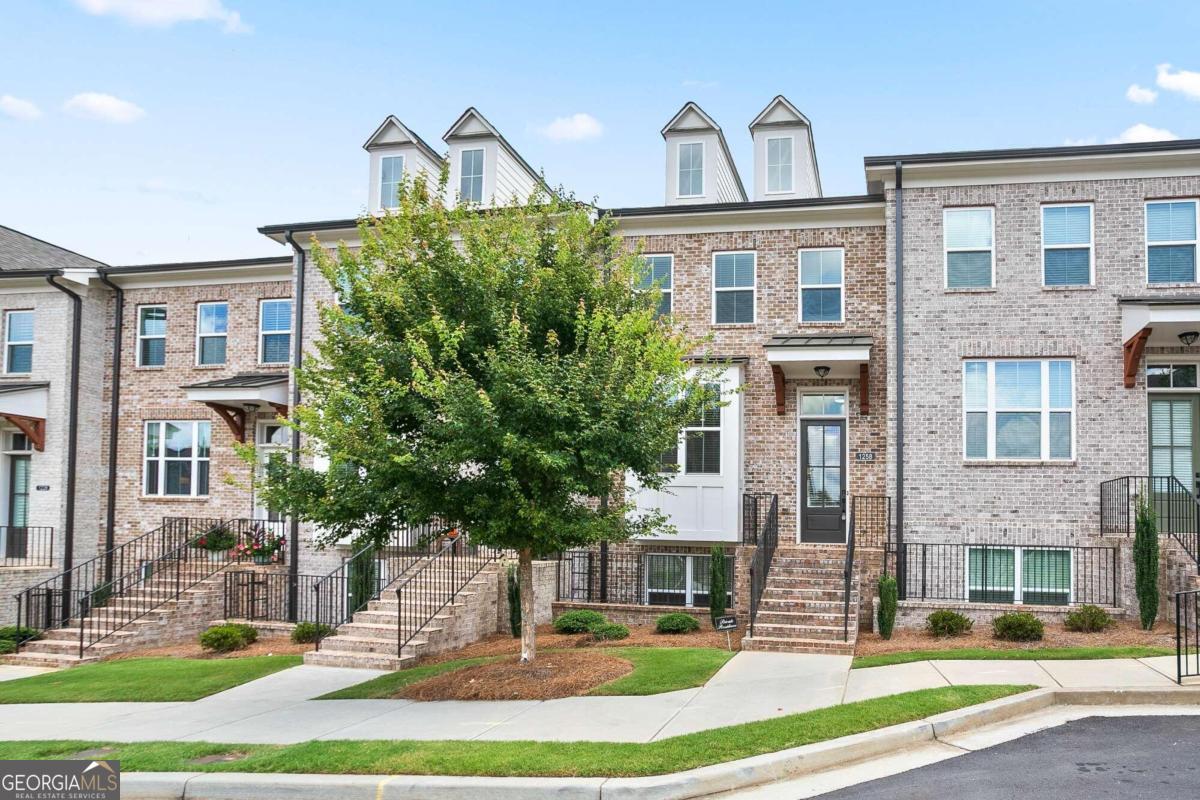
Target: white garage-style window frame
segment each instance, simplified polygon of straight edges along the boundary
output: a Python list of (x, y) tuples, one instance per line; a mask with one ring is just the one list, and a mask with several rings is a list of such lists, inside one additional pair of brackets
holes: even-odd
[(5, 343), (4, 370), (6, 374), (22, 375), (31, 373), (33, 368), (34, 326), (34, 311), (26, 309), (5, 311)]
[(1002, 461), (1074, 461), (1076, 452), (1075, 361), (1068, 359), (969, 359), (963, 363), (962, 392), (963, 451), (965, 460), (973, 462)]
[(167, 306), (163, 304), (137, 306), (137, 366), (142, 367), (161, 367), (165, 365), (166, 338), (168, 319)]
[(1047, 287), (1070, 286), (1091, 286), (1094, 282), (1094, 207), (1092, 203), (1051, 203), (1042, 205), (1041, 215), (1042, 229), (1042, 239), (1043, 285)]
[[(687, 607), (705, 607), (709, 606), (711, 558), (708, 554), (648, 553), (644, 556), (645, 592), (645, 602), (649, 605), (661, 605)], [(734, 560), (732, 554), (726, 554), (727, 595), (726, 608), (733, 608)]]
[(794, 136), (789, 136), (767, 138), (765, 143), (766, 151), (766, 174), (767, 185), (766, 194), (785, 194), (793, 191), (794, 181)]
[(843, 323), (845, 319), (844, 248), (840, 247), (806, 248), (799, 250), (799, 265), (800, 321), (804, 323)]
[(207, 421), (167, 420), (145, 422), (144, 447), (143, 494), (149, 496), (203, 497), (209, 495), (209, 474), (211, 446), (211, 423)]
[(1069, 605), (1074, 602), (1075, 566), (1070, 548), (1047, 546), (1009, 546), (975, 545), (967, 547), (967, 564), (965, 579), (966, 596), (969, 602), (1022, 604), (1029, 605)]
[(712, 303), (714, 324), (754, 324), (756, 320), (756, 268), (757, 254), (754, 250), (714, 252), (712, 258)]
[(944, 267), (944, 286), (948, 289), (989, 289), (995, 287), (995, 209), (990, 206), (952, 207), (943, 209)]
[(679, 142), (677, 149), (677, 198), (689, 198), (702, 197), (704, 193), (704, 171), (705, 147), (703, 142)]
[(196, 364), (201, 367), (226, 364), (227, 352), (228, 317), (228, 302), (222, 301), (197, 303), (196, 344)]
[(1193, 199), (1146, 200), (1145, 207), (1145, 229), (1148, 284), (1173, 283), (1195, 283), (1197, 278), (1196, 271), (1197, 244), (1200, 227), (1200, 201)]
[(289, 360), (292, 328), (292, 300), (287, 298), (261, 300), (259, 318), (259, 364), (287, 364)]
[(398, 205), (398, 191), (403, 179), (405, 164), (405, 155), (383, 155), (379, 160), (380, 207), (384, 209), (395, 209)]

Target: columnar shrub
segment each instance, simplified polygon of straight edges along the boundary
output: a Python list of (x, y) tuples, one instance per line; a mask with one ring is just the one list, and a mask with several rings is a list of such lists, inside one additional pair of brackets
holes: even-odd
[(1143, 630), (1151, 630), (1157, 617), (1159, 597), (1158, 586), (1159, 543), (1155, 513), (1149, 501), (1144, 497), (1140, 497), (1137, 502), (1133, 556), (1135, 572), (1135, 590), (1138, 600), (1140, 622)]
[(725, 614), (726, 608), (727, 589), (726, 560), (723, 547), (713, 545), (710, 552), (710, 572), (709, 605), (710, 617), (715, 627), (717, 619)]
[(879, 603), (877, 617), (877, 628), (882, 639), (890, 639), (893, 632), (897, 610), (898, 600), (898, 594), (897, 583), (894, 577), (885, 573), (880, 578), (878, 584), (878, 593)]

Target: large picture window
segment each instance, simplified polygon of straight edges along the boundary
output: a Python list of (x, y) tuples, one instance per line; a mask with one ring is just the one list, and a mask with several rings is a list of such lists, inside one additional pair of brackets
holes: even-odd
[(972, 360), (964, 363), (963, 392), (964, 457), (969, 460), (1071, 460), (1074, 456), (1074, 362), (1067, 360)]
[(1188, 283), (1196, 281), (1196, 265), (1198, 201), (1194, 200), (1146, 202), (1147, 279), (1149, 283)]
[(713, 262), (713, 290), (714, 324), (754, 323), (755, 319), (756, 254), (752, 252), (714, 253)]
[(946, 288), (990, 288), (994, 286), (993, 263), (994, 212), (992, 208), (956, 208), (944, 210), (943, 225), (945, 256)]
[(144, 475), (144, 494), (155, 496), (206, 496), (209, 492), (209, 471), (211, 440), (211, 423), (206, 421), (148, 421), (145, 425)]
[[(651, 605), (660, 605), (694, 607), (705, 607), (709, 605), (711, 582), (711, 557), (707, 555), (661, 554), (646, 554), (645, 559), (646, 591), (646, 602)], [(726, 608), (733, 608), (734, 562), (732, 555), (727, 555), (725, 568), (726, 580)]]

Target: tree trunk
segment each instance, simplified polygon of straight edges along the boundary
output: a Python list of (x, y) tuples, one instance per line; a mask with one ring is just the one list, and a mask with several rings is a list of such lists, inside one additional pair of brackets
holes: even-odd
[(519, 576), (521, 612), (521, 664), (533, 664), (536, 657), (535, 596), (534, 592), (532, 551), (528, 548), (521, 548), (519, 552), (518, 572)]

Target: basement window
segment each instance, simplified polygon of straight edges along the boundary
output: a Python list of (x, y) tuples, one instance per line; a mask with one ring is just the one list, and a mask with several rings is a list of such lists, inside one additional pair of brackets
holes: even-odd
[[(705, 607), (709, 605), (711, 582), (711, 557), (706, 555), (663, 554), (646, 554), (645, 559), (646, 591), (646, 604), (691, 607)], [(726, 555), (726, 608), (733, 608), (734, 561), (732, 555)]]
[(1073, 581), (1071, 552), (1067, 549), (1048, 547), (1005, 547), (973, 546), (968, 548), (967, 597), (970, 602), (1039, 605), (1070, 605)]

